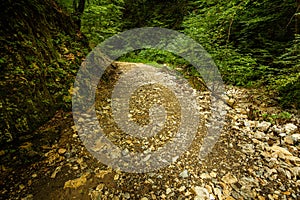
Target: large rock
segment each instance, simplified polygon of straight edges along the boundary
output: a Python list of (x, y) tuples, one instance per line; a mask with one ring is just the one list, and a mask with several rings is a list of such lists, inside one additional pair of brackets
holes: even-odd
[(265, 132), (270, 128), (271, 124), (270, 122), (263, 121), (259, 123), (258, 123), (257, 127), (260, 131)]
[(286, 133), (291, 134), (289, 133), (293, 133), (297, 130), (297, 126), (291, 123), (287, 123), (289, 124), (285, 124), (284, 129)]
[(196, 194), (196, 197), (193, 199), (198, 200), (210, 200), (210, 195), (207, 189), (202, 187), (196, 186), (193, 188), (193, 190)]

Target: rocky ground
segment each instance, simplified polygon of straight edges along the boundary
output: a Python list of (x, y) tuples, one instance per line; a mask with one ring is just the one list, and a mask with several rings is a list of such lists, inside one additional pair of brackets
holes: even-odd
[[(10, 156), (14, 152), (9, 152), (4, 149), (0, 151), (1, 161), (1, 199), (139, 199), (143, 200), (152, 199), (222, 199), (226, 200), (241, 199), (300, 199), (300, 119), (298, 110), (286, 112), (275, 106), (276, 104), (266, 97), (261, 90), (251, 90), (229, 86), (227, 86), (227, 113), (224, 127), (217, 142), (212, 151), (208, 156), (201, 160), (197, 158), (203, 137), (205, 128), (199, 128), (196, 137), (188, 150), (180, 156), (175, 158), (173, 163), (164, 168), (147, 173), (128, 173), (113, 169), (102, 164), (92, 157), (82, 143), (74, 125), (71, 113), (58, 112), (56, 116), (41, 128), (38, 132), (44, 134), (48, 141), (41, 138), (34, 141), (29, 140), (20, 144), (16, 149), (27, 154), (37, 154), (41, 156), (34, 162), (17, 164), (20, 156)], [(107, 104), (113, 85), (121, 73), (127, 69), (120, 67), (110, 72), (108, 81), (104, 81), (100, 84), (96, 104), (96, 110), (106, 113), (99, 117), (104, 124), (108, 124), (111, 119), (111, 111)], [(200, 92), (197, 98), (201, 111), (200, 115), (203, 125), (209, 117), (209, 108), (210, 100), (208, 92)], [(129, 149), (135, 141), (121, 140), (116, 140), (116, 144)], [(53, 129), (57, 136), (52, 140), (45, 130), (50, 130), (53, 135)], [(108, 128), (110, 132), (114, 132), (118, 129), (113, 125)], [(151, 91), (151, 88), (143, 88), (147, 91)]]

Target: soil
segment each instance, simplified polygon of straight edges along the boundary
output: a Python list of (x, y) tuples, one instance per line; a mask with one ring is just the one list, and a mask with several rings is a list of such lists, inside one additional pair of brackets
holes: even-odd
[[(198, 195), (194, 187), (208, 185), (214, 193), (214, 198), (219, 199), (215, 188), (221, 187), (223, 192), (228, 190), (230, 194), (222, 199), (251, 199), (251, 196), (237, 192), (243, 188), (240, 182), (229, 184), (223, 181), (227, 173), (234, 174), (238, 180), (245, 175), (249, 174), (256, 164), (256, 158), (249, 158), (242, 153), (240, 143), (249, 143), (250, 139), (239, 131), (232, 129), (232, 116), (227, 116), (224, 129), (212, 151), (201, 163), (197, 159), (197, 153), (202, 142), (205, 129), (200, 128), (189, 150), (179, 157), (177, 161), (166, 167), (149, 173), (125, 173), (111, 168), (103, 164), (93, 157), (85, 147), (77, 134), (71, 112), (59, 110), (50, 121), (34, 132), (26, 136), (13, 145), (2, 148), (0, 152), (1, 162), (0, 199), (36, 199), (40, 200), (55, 199), (155, 199), (192, 199)], [(249, 90), (236, 88), (237, 91), (242, 91), (243, 95), (234, 97), (236, 102), (230, 102), (234, 108), (239, 103), (248, 108), (247, 117), (257, 121), (259, 116), (256, 111), (281, 112), (280, 108), (271, 101), (262, 107), (262, 102), (266, 101), (265, 97), (258, 92), (253, 93)], [(96, 104), (96, 109), (107, 106), (103, 103), (112, 91), (112, 87), (116, 82), (121, 74), (135, 66), (131, 64), (126, 64), (122, 67), (112, 67), (107, 71), (105, 77), (109, 79), (103, 80), (100, 84)], [(266, 199), (279, 187), (277, 182), (268, 180), (269, 184), (259, 184), (260, 191), (256, 191), (255, 198)], [(297, 185), (286, 188), (288, 199), (298, 199), (297, 193), (293, 197), (291, 191), (298, 191)], [(204, 95), (202, 112), (206, 111), (208, 101)], [(201, 176), (205, 173), (211, 174), (212, 179), (205, 179)], [(188, 170), (188, 179), (180, 175), (184, 170)], [(277, 142), (271, 138), (266, 143), (271, 146)], [(289, 180), (282, 174), (278, 177), (283, 182)], [(106, 116), (102, 123), (108, 122), (110, 118)], [(257, 95), (254, 102), (248, 97)], [(108, 132), (117, 131), (116, 127), (112, 127)], [(136, 115), (140, 120), (146, 117)], [(151, 88), (144, 88), (150, 92)], [(255, 108), (249, 109), (249, 105)], [(299, 152), (293, 153), (299, 156)]]

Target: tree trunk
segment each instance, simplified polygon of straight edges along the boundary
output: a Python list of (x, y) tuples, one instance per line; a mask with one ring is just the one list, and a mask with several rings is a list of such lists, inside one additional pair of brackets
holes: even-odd
[(75, 16), (75, 22), (77, 25), (80, 31), (81, 25), (81, 17), (84, 11), (85, 5), (85, 0), (73, 0), (73, 5), (75, 13), (74, 12)]

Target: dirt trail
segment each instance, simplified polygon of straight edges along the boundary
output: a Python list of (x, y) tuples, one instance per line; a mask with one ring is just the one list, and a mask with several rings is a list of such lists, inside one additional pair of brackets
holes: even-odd
[[(1, 199), (88, 199), (221, 199), (231, 200), (236, 199), (300, 199), (300, 154), (299, 113), (285, 113), (279, 108), (269, 104), (259, 91), (226, 86), (227, 94), (230, 98), (228, 102), (232, 107), (227, 106), (226, 122), (218, 140), (211, 153), (201, 161), (197, 157), (205, 132), (205, 124), (209, 114), (210, 98), (208, 92), (199, 92), (197, 100), (200, 106), (201, 120), (196, 137), (188, 150), (179, 157), (174, 160), (175, 162), (164, 168), (148, 173), (128, 173), (110, 168), (95, 160), (83, 145), (76, 131), (72, 117), (72, 113), (58, 112), (56, 116), (40, 129), (49, 130), (55, 129), (58, 135), (53, 139), (44, 131), (39, 131), (45, 135), (33, 142), (22, 143), (19, 147), (28, 153), (39, 150), (42, 155), (37, 161), (26, 165), (19, 165), (15, 169), (11, 163), (3, 163), (1, 171)], [(122, 74), (131, 69), (136, 64), (118, 63), (117, 69), (111, 68), (99, 85), (99, 91), (96, 97), (96, 110), (103, 114), (98, 116), (102, 126), (107, 127), (108, 133), (118, 132), (118, 128), (113, 122), (108, 100), (114, 85)], [(121, 136), (114, 142), (124, 148), (143, 148), (143, 145), (138, 146), (134, 138), (123, 140)], [(147, 112), (134, 116), (139, 122), (148, 124)], [(143, 87), (140, 92), (145, 94), (152, 91), (153, 87)], [(1, 158), (7, 158), (8, 152), (2, 151)], [(165, 135), (167, 142), (172, 135)], [(166, 99), (166, 102), (172, 102), (174, 99)], [(45, 138), (54, 142), (44, 142)], [(179, 121), (175, 116), (173, 121)], [(153, 138), (154, 142), (160, 138)], [(273, 119), (271, 124), (269, 119)]]

